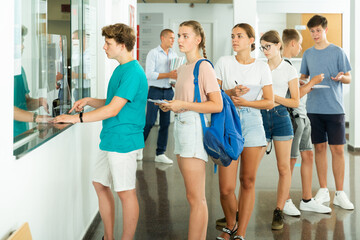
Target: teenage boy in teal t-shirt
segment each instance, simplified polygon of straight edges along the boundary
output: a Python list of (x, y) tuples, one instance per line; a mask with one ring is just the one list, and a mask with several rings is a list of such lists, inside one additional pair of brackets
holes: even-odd
[(349, 84), (351, 80), (351, 67), (344, 51), (339, 47), (328, 42), (326, 35), (328, 30), (327, 25), (327, 19), (321, 15), (316, 15), (311, 18), (307, 24), (315, 44), (313, 47), (306, 50), (303, 56), (300, 72), (301, 72), (301, 79), (306, 80), (310, 75), (310, 79), (317, 75), (324, 74), (324, 79), (319, 85), (320, 88), (315, 89), (308, 94), (306, 108), (311, 124), (311, 137), (315, 150), (315, 159), (320, 188), (314, 199), (320, 203), (329, 202), (330, 200), (329, 190), (327, 188), (327, 144), (329, 144), (332, 156), (332, 166), (336, 188), (333, 204), (345, 209), (352, 210), (354, 207), (343, 190), (345, 167), (344, 153), (345, 135), (345, 113), (343, 101), (343, 84)]
[(91, 122), (103, 120), (103, 127), (100, 136), (101, 141), (100, 143), (101, 155), (97, 161), (93, 180), (93, 184), (99, 199), (99, 209), (104, 225), (104, 239), (114, 239), (114, 219), (115, 209), (113, 196), (110, 187), (112, 184), (120, 199), (122, 204), (123, 214), (123, 231), (121, 239), (133, 239), (135, 232), (139, 215), (139, 207), (135, 189), (136, 179), (136, 171), (137, 165), (136, 160), (139, 149), (144, 148), (143, 130), (145, 123), (145, 108), (147, 100), (147, 93), (148, 89), (146, 76), (138, 61), (134, 60), (132, 56), (132, 52), (135, 42), (135, 37), (134, 30), (125, 24), (117, 24), (107, 26), (102, 28), (102, 34), (105, 38), (104, 49), (108, 58), (117, 60), (120, 64), (114, 71), (109, 82), (106, 99), (102, 99), (86, 98), (76, 101), (70, 112), (74, 110), (80, 113), (86, 105), (96, 108), (95, 110), (77, 115), (62, 115), (55, 118), (53, 122), (69, 122), (73, 123), (82, 122)]

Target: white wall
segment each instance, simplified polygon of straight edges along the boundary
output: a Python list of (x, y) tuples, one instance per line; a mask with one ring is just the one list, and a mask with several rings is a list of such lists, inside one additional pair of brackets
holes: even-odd
[[(184, 21), (191, 20), (196, 20), (202, 23), (213, 23), (214, 28), (213, 31), (213, 47), (212, 51), (213, 59), (214, 64), (222, 56), (232, 54), (231, 39), (231, 30), (233, 26), (233, 4), (195, 4), (194, 8), (190, 8), (188, 4), (158, 4), (138, 3), (138, 13), (163, 13), (164, 19), (164, 28), (171, 28), (177, 37), (178, 28), (178, 24)], [(174, 50), (180, 55), (178, 50), (177, 39), (174, 45)], [(209, 51), (208, 47), (206, 50)], [(160, 45), (160, 38), (159, 43)]]
[(71, 127), (33, 151), (18, 160), (13, 160), (9, 158), (2, 159), (1, 166), (6, 160), (6, 172), (3, 178), (2, 184), (6, 183), (5, 190), (1, 192), (6, 194), (0, 198), (1, 211), (0, 224), (0, 239), (6, 238), (7, 234), (25, 222), (29, 222), (32, 235), (34, 239), (80, 239), (98, 211), (96, 195), (91, 185), (90, 179), (96, 155), (98, 151), (99, 136), (101, 123), (90, 123), (92, 124), (76, 125)]
[[(137, 24), (137, 13), (138, 9), (136, 0), (114, 0), (110, 1), (99, 1), (99, 7), (105, 10), (98, 13), (98, 22), (99, 26), (98, 45), (99, 45), (98, 52), (98, 74), (102, 77), (98, 79), (98, 93), (100, 97), (105, 96), (106, 94), (106, 88), (111, 76), (113, 71), (118, 64), (116, 61), (108, 59), (103, 49), (102, 48), (104, 44), (104, 37), (101, 36), (101, 28), (104, 26), (117, 23), (122, 23), (129, 24), (129, 6), (130, 4), (135, 7), (135, 27)], [(136, 43), (134, 48), (136, 48)]]
[[(3, 177), (6, 172), (6, 168), (12, 155), (13, 121), (13, 88), (14, 84), (13, 80), (14, 76), (14, 7), (14, 1), (11, 1), (6, 8), (0, 8), (0, 22), (9, 24), (1, 24), (1, 30), (4, 37), (0, 38), (0, 50), (2, 57), (0, 61), (0, 68), (2, 83), (2, 87), (0, 87), (0, 108), (2, 112), (2, 116), (0, 119), (0, 168), (0, 199), (2, 198), (4, 191), (2, 191), (4, 184)], [(0, 203), (0, 217), (2, 207)], [(6, 163), (5, 160), (9, 160)]]
[[(13, 92), (14, 32), (14, 2), (10, 1), (5, 8), (0, 8), (0, 21), (8, 23), (1, 26), (3, 36), (0, 40), (0, 48), (2, 55), (0, 68), (2, 75), (2, 86), (0, 90), (0, 105), (2, 113), (0, 120), (0, 234), (0, 240), (6, 239), (10, 233), (20, 227), (22, 223), (29, 222), (33, 239), (40, 240), (55, 239), (81, 239), (98, 210), (96, 194), (91, 184), (91, 175), (98, 148), (101, 123), (79, 124), (71, 127), (18, 160), (14, 160), (13, 153)], [(98, 62), (98, 73), (97, 77), (99, 89), (98, 96), (105, 97), (107, 83), (116, 64), (114, 61), (107, 60), (102, 48), (104, 42), (100, 30), (102, 26), (119, 22), (128, 23), (128, 15), (129, 3), (136, 7), (136, 0), (114, 0), (102, 2), (98, 1), (98, 48), (100, 52)]]
[(360, 34), (360, 18), (359, 14), (360, 8), (360, 4), (358, 0), (351, 0), (351, 55), (350, 59), (352, 66), (352, 79), (350, 87), (351, 100), (350, 115), (350, 134), (349, 144), (354, 148), (360, 149), (360, 106), (360, 94), (359, 96), (360, 86), (359, 80), (360, 74), (360, 48), (359, 44)]

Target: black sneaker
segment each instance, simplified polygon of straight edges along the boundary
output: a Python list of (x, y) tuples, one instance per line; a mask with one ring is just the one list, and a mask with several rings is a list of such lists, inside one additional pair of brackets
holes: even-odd
[[(222, 227), (226, 227), (226, 218), (224, 217), (220, 219), (217, 219), (216, 222), (216, 226)], [(238, 211), (236, 214), (236, 220), (238, 223)]]
[(278, 208), (277, 207), (274, 211), (273, 215), (272, 226), (272, 230), (279, 230), (283, 228), (283, 220), (284, 218), (282, 210), (281, 210)]

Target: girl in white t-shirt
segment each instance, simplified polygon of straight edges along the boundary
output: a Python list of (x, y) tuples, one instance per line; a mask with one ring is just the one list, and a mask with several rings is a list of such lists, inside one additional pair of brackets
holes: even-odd
[[(255, 48), (255, 33), (253, 28), (248, 24), (242, 23), (234, 26), (231, 34), (233, 50), (237, 53), (235, 56), (226, 56), (219, 59), (215, 67), (216, 74), (218, 81), (222, 88), (231, 98), (237, 109), (240, 118), (243, 136), (245, 140), (244, 148), (239, 161), (234, 161), (227, 167), (219, 167), (220, 200), (226, 219), (226, 226), (221, 234), (217, 239), (222, 240), (226, 240), (230, 239), (231, 235), (235, 235), (233, 239), (244, 239), (247, 227), (253, 210), (255, 199), (255, 182), (257, 170), (264, 153), (266, 142), (260, 109), (269, 109), (273, 107), (274, 102), (273, 97), (271, 73), (267, 64), (251, 57), (251, 53)], [(237, 172), (240, 160), (240, 181), (241, 185), (239, 195), (239, 203), (237, 203), (235, 192)], [(238, 208), (238, 225), (236, 222), (236, 212)]]
[(202, 58), (199, 52), (201, 48), (206, 59), (205, 46), (205, 35), (202, 26), (197, 21), (187, 21), (180, 24), (178, 36), (178, 42), (180, 51), (186, 54), (187, 63), (179, 68), (177, 82), (175, 86), (175, 99), (165, 104), (161, 104), (160, 107), (163, 111), (175, 111), (174, 135), (175, 141), (175, 152), (180, 170), (184, 179), (186, 194), (190, 207), (190, 214), (188, 239), (193, 240), (205, 240), (206, 236), (208, 220), (208, 213), (205, 195), (205, 167), (208, 157), (203, 145), (203, 135), (201, 122), (199, 113), (213, 113), (222, 111), (222, 99), (214, 70), (208, 62), (201, 62), (199, 70), (199, 86), (201, 98), (201, 103), (193, 102), (194, 96), (194, 79), (193, 72), (196, 62)]
[[(279, 33), (275, 31), (268, 31), (260, 38), (261, 48), (268, 60), (268, 64), (271, 70), (272, 75), (275, 103), (275, 107), (268, 111), (262, 110), (263, 123), (267, 140), (270, 143), (273, 139), (279, 175), (277, 198), (277, 204), (274, 212), (272, 224), (272, 229), (277, 230), (283, 228), (283, 213), (294, 216), (299, 216), (301, 212), (292, 204), (288, 202), (288, 208), (284, 208), (285, 202), (288, 198), (291, 182), (290, 159), (290, 155), (293, 136), (293, 130), (290, 117), (286, 107), (295, 108), (299, 106), (299, 97), (298, 76), (295, 68), (281, 58), (282, 43)], [(285, 98), (289, 89), (291, 98)]]

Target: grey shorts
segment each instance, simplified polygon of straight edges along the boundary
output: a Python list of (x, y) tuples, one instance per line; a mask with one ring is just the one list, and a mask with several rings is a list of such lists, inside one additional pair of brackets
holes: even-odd
[(300, 156), (300, 152), (303, 151), (307, 151), (312, 150), (311, 135), (311, 126), (310, 121), (308, 117), (304, 118), (298, 117), (296, 119), (295, 117), (295, 122), (296, 126), (293, 126), (294, 130), (294, 136), (292, 145), (291, 150), (291, 158), (297, 158)]

